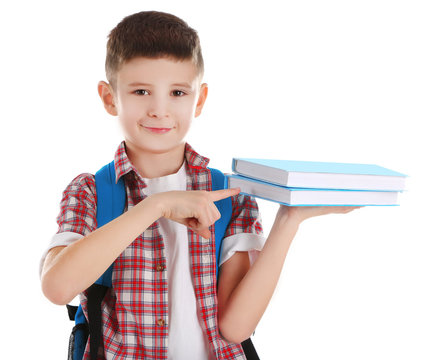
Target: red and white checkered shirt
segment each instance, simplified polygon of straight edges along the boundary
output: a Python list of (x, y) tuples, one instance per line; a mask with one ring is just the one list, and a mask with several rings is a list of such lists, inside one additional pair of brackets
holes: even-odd
[[(103, 355), (99, 359), (168, 359), (168, 336), (169, 320), (165, 246), (157, 220), (142, 234), (133, 241), (115, 261), (112, 278), (112, 288), (107, 293), (102, 303)], [(245, 359), (241, 345), (227, 342), (219, 333), (217, 317), (218, 310), (217, 305), (215, 244), (214, 226), (211, 226), (212, 239), (206, 239), (187, 229), (193, 284), (205, 334), (216, 359)], [(96, 229), (96, 191), (94, 175), (86, 173), (78, 176), (69, 184), (63, 194), (60, 213), (57, 219), (59, 227), (58, 233), (71, 232), (85, 236)], [(257, 205), (253, 198), (240, 194), (232, 198), (233, 213), (224, 238), (242, 233), (263, 236), (263, 231)], [(115, 152), (115, 164), (116, 178), (124, 177), (127, 196), (126, 211), (147, 197), (142, 190), (147, 186), (127, 157), (124, 141)], [(211, 173), (207, 167), (209, 160), (195, 152), (187, 143), (185, 149), (187, 190), (211, 190)], [(86, 292), (81, 295), (81, 304), (85, 315), (87, 316)], [(83, 358), (89, 360), (89, 342)]]

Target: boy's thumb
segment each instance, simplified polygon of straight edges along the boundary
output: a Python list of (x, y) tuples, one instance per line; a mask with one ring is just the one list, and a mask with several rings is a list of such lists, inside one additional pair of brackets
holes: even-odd
[(200, 231), (200, 235), (206, 239), (210, 239), (211, 235), (211, 233), (209, 229), (207, 228), (205, 229), (204, 229)]
[(197, 221), (195, 219), (191, 219), (190, 221), (189, 219), (188, 225), (190, 228), (195, 229), (197, 228)]
[(203, 237), (207, 239), (210, 239), (211, 235), (209, 228), (206, 228), (198, 229), (198, 224), (197, 220), (193, 219), (190, 219), (188, 222), (188, 227), (190, 228), (198, 234)]

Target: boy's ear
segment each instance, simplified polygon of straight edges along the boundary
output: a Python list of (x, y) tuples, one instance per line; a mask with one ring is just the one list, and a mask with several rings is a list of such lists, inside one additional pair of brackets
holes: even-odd
[(112, 115), (115, 116), (117, 115), (117, 110), (115, 105), (114, 92), (112, 86), (104, 81), (100, 81), (98, 84), (98, 92), (101, 99), (107, 112)]
[(202, 83), (204, 84), (201, 84), (199, 97), (197, 103), (195, 113), (195, 117), (198, 117), (201, 113), (208, 94), (208, 86), (206, 83)]

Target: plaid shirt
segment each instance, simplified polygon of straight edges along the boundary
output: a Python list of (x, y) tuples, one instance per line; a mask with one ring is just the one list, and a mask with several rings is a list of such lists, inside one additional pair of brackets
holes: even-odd
[[(168, 295), (165, 248), (163, 239), (159, 232), (159, 225), (157, 220), (143, 233), (133, 241), (115, 261), (112, 278), (112, 288), (107, 293), (102, 303), (103, 348), (99, 352), (99, 359), (167, 359), (169, 318), (168, 317)], [(189, 248), (193, 282), (199, 311), (208, 341), (217, 359), (245, 359), (241, 345), (229, 343), (220, 336), (217, 318), (218, 311), (217, 304), (215, 246), (214, 225), (210, 227), (212, 235), (210, 240), (198, 235), (188, 228)], [(57, 219), (59, 227), (58, 233), (65, 232), (74, 232), (85, 236), (96, 229), (96, 191), (94, 174), (81, 174), (70, 183), (63, 194), (60, 213)], [(242, 233), (262, 235), (261, 220), (255, 200), (247, 196), (240, 194), (232, 198), (233, 211), (231, 220), (224, 237)], [(145, 182), (128, 159), (123, 141), (115, 152), (115, 163), (116, 179), (124, 177), (127, 196), (126, 211), (147, 197), (142, 190), (146, 187)], [(211, 174), (207, 166), (209, 159), (198, 154), (186, 143), (185, 150), (187, 182), (187, 190), (211, 190)], [(81, 304), (85, 315), (87, 316), (86, 292), (81, 293)], [(84, 359), (89, 359), (89, 341), (85, 352)]]

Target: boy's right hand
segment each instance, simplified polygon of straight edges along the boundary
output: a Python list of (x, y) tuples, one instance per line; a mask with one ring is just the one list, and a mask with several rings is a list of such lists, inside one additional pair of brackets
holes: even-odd
[(209, 226), (215, 223), (221, 216), (214, 202), (223, 199), (240, 194), (240, 188), (234, 188), (232, 189), (225, 189), (213, 191), (196, 190), (188, 191), (171, 191), (154, 194), (150, 196), (156, 198), (161, 207), (161, 213), (163, 217), (180, 223), (190, 228), (204, 238), (209, 239), (211, 235)]

